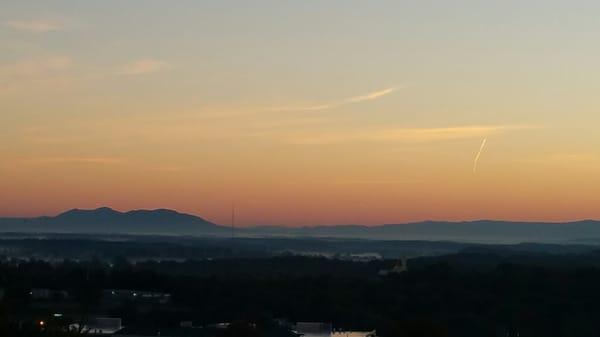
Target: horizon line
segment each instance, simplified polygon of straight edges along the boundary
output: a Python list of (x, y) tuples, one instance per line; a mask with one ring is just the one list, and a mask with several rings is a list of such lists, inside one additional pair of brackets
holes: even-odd
[[(539, 224), (567, 224), (583, 222), (600, 222), (600, 219), (588, 218), (583, 218), (560, 220), (535, 220), (513, 219), (478, 218), (455, 220), (445, 219), (436, 219), (431, 218), (427, 219), (403, 221), (399, 222), (384, 222), (376, 224), (347, 223), (331, 224), (291, 225), (263, 224), (242, 225), (237, 228), (281, 227), (294, 228), (331, 227), (347, 226), (370, 227), (378, 227), (392, 225), (406, 225), (432, 222), (437, 223), (463, 223), (486, 222), (520, 223)], [(54, 218), (71, 211), (86, 211), (91, 212), (106, 209), (122, 214), (138, 211), (171, 211), (178, 214), (194, 216), (211, 223), (219, 226), (228, 227), (228, 226), (209, 220), (205, 217), (197, 213), (192, 213), (180, 211), (172, 208), (137, 208), (126, 210), (121, 210), (107, 206), (102, 206), (94, 208), (72, 208), (61, 211), (53, 215), (12, 216), (0, 215), (0, 219), (25, 219)]]

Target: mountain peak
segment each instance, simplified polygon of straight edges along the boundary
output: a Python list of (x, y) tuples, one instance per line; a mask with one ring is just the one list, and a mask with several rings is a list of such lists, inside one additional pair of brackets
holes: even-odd
[(123, 233), (152, 233), (171, 234), (213, 232), (221, 230), (221, 227), (197, 216), (183, 213), (169, 209), (162, 209), (146, 210), (144, 209), (121, 212), (108, 207), (100, 207), (95, 209), (79, 209), (75, 208), (48, 219), (48, 222), (53, 224), (54, 228), (61, 228), (65, 231), (70, 232), (100, 232)]
[(109, 207), (98, 207), (100, 208), (92, 209), (81, 209), (75, 208), (64, 212), (58, 215), (57, 217), (73, 216), (84, 215), (110, 215), (121, 214), (121, 213)]
[(138, 214), (142, 213), (147, 214), (157, 214), (172, 215), (183, 214), (171, 209), (160, 208), (162, 209), (154, 209), (150, 210), (146, 209), (142, 209), (132, 210), (125, 213), (127, 214)]

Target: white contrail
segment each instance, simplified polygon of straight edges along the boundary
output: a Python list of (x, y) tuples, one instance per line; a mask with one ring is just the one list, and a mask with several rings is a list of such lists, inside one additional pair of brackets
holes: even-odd
[(484, 138), (482, 142), (479, 150), (474, 160), (473, 169), (473, 173), (476, 173), (477, 167), (478, 162), (481, 154), (486, 144), (487, 138)]
[(337, 101), (329, 102), (321, 104), (306, 106), (298, 106), (276, 107), (267, 110), (274, 111), (318, 111), (331, 109), (346, 105), (368, 101), (375, 100), (387, 95), (391, 94), (397, 90), (404, 87), (391, 87), (381, 90), (365, 94), (352, 97)]
[(397, 87), (391, 87), (379, 91), (373, 92), (363, 95), (356, 96), (349, 98), (344, 101), (339, 103), (340, 104), (345, 104), (361, 102), (365, 101), (374, 100), (392, 93), (398, 89), (400, 89)]

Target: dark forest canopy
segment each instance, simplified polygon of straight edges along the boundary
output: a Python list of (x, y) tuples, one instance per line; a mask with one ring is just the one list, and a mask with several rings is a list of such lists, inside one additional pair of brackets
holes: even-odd
[[(219, 259), (208, 261), (130, 263), (123, 259), (116, 259), (109, 264), (98, 260), (78, 263), (67, 261), (53, 265), (43, 262), (4, 263), (0, 265), (0, 286), (6, 291), (2, 303), (4, 324), (20, 317), (42, 317), (58, 310), (122, 317), (125, 325), (132, 327), (142, 325), (148, 328), (164, 329), (178, 325), (180, 321), (190, 320), (202, 325), (219, 322), (272, 322), (278, 317), (292, 321), (317, 321), (332, 322), (336, 328), (353, 329), (377, 329), (381, 336), (496, 336), (500, 332), (525, 336), (592, 336), (600, 333), (594, 317), (600, 310), (600, 268), (600, 256), (594, 253), (559, 257), (545, 254), (518, 255), (473, 251), (451, 255), (410, 260), (408, 272), (385, 277), (378, 276), (378, 271), (392, 266), (395, 261), (387, 260), (362, 263), (322, 258), (295, 257)], [(149, 305), (130, 301), (106, 302), (105, 289), (129, 289), (167, 293), (172, 296), (170, 303)], [(45, 288), (68, 291), (70, 298), (49, 300), (40, 304), (29, 296), (30, 288)]]

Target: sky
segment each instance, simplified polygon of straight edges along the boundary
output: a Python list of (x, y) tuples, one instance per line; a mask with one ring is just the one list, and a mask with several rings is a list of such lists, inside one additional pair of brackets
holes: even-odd
[(228, 1), (23, 1), (9, 0), (0, 2), (0, 216), (52, 215), (71, 208), (112, 207), (119, 210), (168, 208), (199, 215), (217, 223), (228, 224), (233, 203), (239, 226), (259, 225), (380, 224), (428, 220), (468, 220), (479, 219), (559, 221), (600, 218), (600, 99), (600, 43), (600, 4), (596, 1), (379, 1), (341, 0), (319, 1), (284, 0)]

